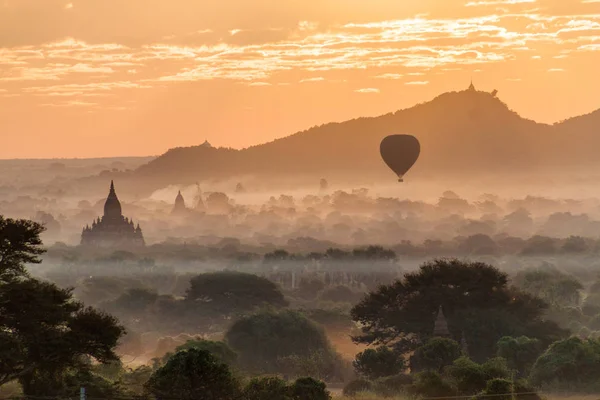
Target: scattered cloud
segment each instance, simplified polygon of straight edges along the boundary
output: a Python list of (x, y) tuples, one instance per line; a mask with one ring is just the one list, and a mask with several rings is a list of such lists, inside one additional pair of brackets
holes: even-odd
[(320, 82), (325, 80), (325, 78), (321, 77), (313, 77), (311, 78), (306, 78), (299, 81), (299, 83), (316, 82)]
[(547, 72), (564, 72), (565, 70), (561, 68), (552, 68), (547, 70), (549, 71)]
[(376, 88), (361, 88), (363, 89), (359, 89), (355, 90), (355, 92), (360, 93), (380, 93), (380, 89)]
[[(291, 72), (297, 75), (320, 74), (324, 76), (301, 78), (300, 83), (325, 81), (328, 72), (343, 71), (368, 71), (369, 76), (376, 79), (396, 80), (468, 68), (480, 72), (484, 66), (523, 58), (538, 59), (552, 45), (555, 58), (565, 58), (578, 53), (597, 51), (600, 45), (600, 14), (549, 15), (537, 10), (503, 13), (497, 13), (454, 19), (432, 18), (422, 14), (411, 18), (358, 23), (333, 24), (322, 30), (319, 23), (306, 20), (296, 23), (291, 36), (272, 38), (271, 42), (219, 41), (212, 44), (186, 45), (185, 38), (190, 35), (214, 34), (215, 30), (209, 28), (192, 31), (184, 36), (170, 35), (165, 41), (142, 44), (134, 46), (117, 43), (88, 42), (71, 37), (37, 46), (0, 48), (0, 81), (18, 85), (19, 92), (32, 95), (67, 93), (74, 97), (92, 93), (105, 94), (112, 91), (155, 87), (177, 82), (190, 82), (218, 79), (238, 81), (249, 86), (268, 86), (270, 80)], [(469, 1), (466, 6), (506, 6), (536, 2), (532, 0)], [(253, 30), (245, 28), (219, 31), (224, 37), (252, 35)], [(429, 83), (425, 77), (417, 81), (404, 82), (409, 85), (424, 85)], [(262, 30), (282, 32), (280, 27)], [(73, 85), (86, 88), (77, 89)]]
[(403, 75), (402, 74), (394, 73), (386, 73), (384, 74), (383, 74), (375, 76), (375, 78), (380, 79), (390, 79), (395, 80), (402, 79)]
[(480, 1), (472, 1), (465, 4), (466, 7), (485, 6), (502, 6), (519, 4), (528, 3), (534, 3), (537, 1), (535, 0), (484, 0)]

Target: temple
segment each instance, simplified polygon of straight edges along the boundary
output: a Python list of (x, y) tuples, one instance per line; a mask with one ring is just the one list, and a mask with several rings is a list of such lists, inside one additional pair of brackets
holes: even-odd
[(185, 203), (185, 201), (180, 191), (179, 191), (177, 196), (175, 200), (174, 206), (171, 213), (173, 215), (182, 215), (187, 213), (187, 209)]
[(434, 326), (433, 336), (436, 337), (450, 337), (450, 333), (448, 327), (446, 319), (443, 313), (442, 307), (440, 305), (437, 315)]
[(87, 245), (101, 247), (145, 246), (145, 243), (140, 225), (134, 226), (133, 220), (123, 217), (121, 206), (116, 194), (113, 181), (111, 181), (110, 191), (104, 206), (104, 215), (93, 222), (90, 228), (89, 224), (83, 229), (81, 237), (81, 245)]
[(474, 92), (475, 90), (476, 92), (476, 89), (473, 83), (472, 78), (471, 81), (470, 85), (467, 90), (470, 91)]

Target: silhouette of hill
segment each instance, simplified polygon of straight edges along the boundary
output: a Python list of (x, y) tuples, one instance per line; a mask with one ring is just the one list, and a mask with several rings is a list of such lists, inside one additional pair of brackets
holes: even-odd
[(339, 123), (331, 123), (319, 126), (267, 143), (240, 150), (215, 148), (206, 145), (173, 149), (137, 169), (133, 174), (138, 181), (151, 181), (156, 185), (194, 182), (206, 179), (224, 179), (238, 175), (291, 176), (345, 176), (359, 175), (373, 179), (380, 178), (389, 179), (391, 174), (379, 157), (379, 143), (387, 134), (408, 133), (415, 135), (421, 143), (421, 157), (409, 173), (411, 177), (469, 172), (496, 173), (522, 172), (570, 165), (575, 166), (599, 162), (594, 150), (600, 142), (598, 131), (600, 124), (600, 111), (552, 125), (538, 123), (521, 117), (493, 94), (481, 91), (466, 90), (442, 94), (428, 102), (377, 117), (355, 119)]

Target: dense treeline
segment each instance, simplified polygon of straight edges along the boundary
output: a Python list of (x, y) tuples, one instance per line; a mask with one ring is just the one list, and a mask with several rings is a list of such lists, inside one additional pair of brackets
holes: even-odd
[[(424, 397), (502, 395), (513, 393), (536, 400), (538, 390), (563, 390), (589, 392), (598, 391), (600, 350), (600, 282), (588, 279), (596, 273), (593, 267), (571, 273), (545, 262), (516, 270), (510, 275), (487, 263), (449, 258), (431, 260), (408, 272), (401, 270), (396, 252), (376, 246), (351, 250), (334, 249), (302, 256), (282, 250), (272, 250), (253, 262), (258, 266), (254, 274), (240, 268), (200, 273), (170, 274), (150, 268), (119, 276), (81, 277), (86, 273), (85, 264), (76, 276), (75, 290), (61, 288), (54, 283), (31, 277), (29, 270), (36, 271), (44, 250), (39, 236), (44, 227), (34, 222), (0, 218), (0, 388), (12, 385), (28, 396), (76, 396), (79, 387), (85, 386), (90, 397), (121, 397), (197, 399), (255, 399), (278, 398), (294, 400), (329, 399), (326, 384), (344, 383), (346, 395), (372, 391), (382, 396), (403, 395)], [(351, 336), (356, 343), (367, 345), (349, 361), (332, 342), (331, 331)], [(157, 343), (164, 347), (150, 361), (146, 348), (150, 331), (158, 335)], [(140, 264), (136, 254), (111, 261), (122, 268)], [(126, 366), (129, 356), (146, 358), (143, 366)], [(47, 276), (61, 280), (56, 268)], [(362, 267), (343, 269), (353, 262)]]

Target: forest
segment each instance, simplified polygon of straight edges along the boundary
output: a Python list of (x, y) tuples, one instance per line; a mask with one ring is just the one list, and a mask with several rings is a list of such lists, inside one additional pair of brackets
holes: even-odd
[[(594, 241), (576, 237), (564, 239), (538, 238), (512, 242), (512, 248), (489, 238), (496, 251), (472, 251), (469, 257), (436, 256), (432, 251), (445, 243), (416, 246), (408, 243), (394, 249), (374, 246), (296, 253), (283, 249), (243, 252), (235, 241), (212, 247), (165, 244), (134, 252), (120, 251), (92, 254), (79, 247), (62, 245), (42, 246), (43, 225), (33, 221), (0, 217), (0, 395), (4, 398), (71, 398), (79, 396), (82, 386), (89, 399), (327, 399), (338, 395), (350, 398), (525, 397), (532, 399), (559, 393), (597, 393), (600, 380), (600, 282), (591, 257), (598, 251)], [(177, 258), (178, 269), (162, 265)]]

